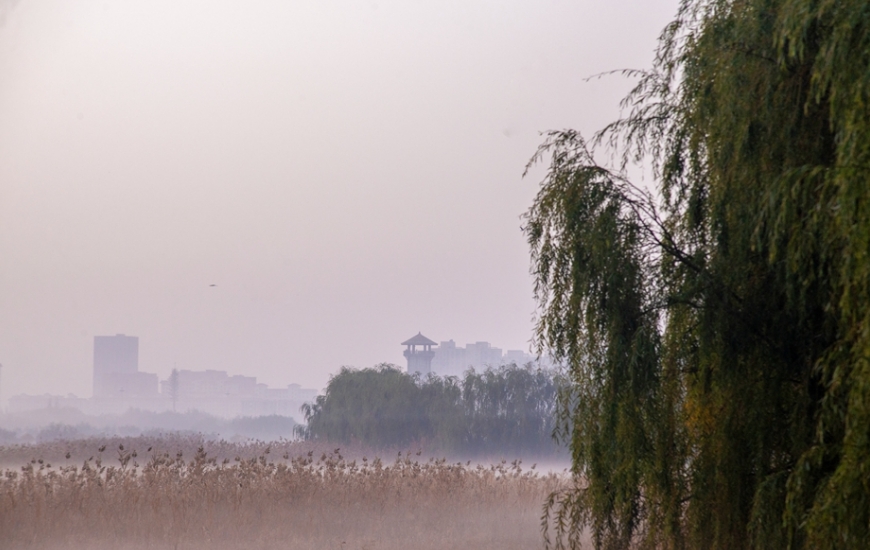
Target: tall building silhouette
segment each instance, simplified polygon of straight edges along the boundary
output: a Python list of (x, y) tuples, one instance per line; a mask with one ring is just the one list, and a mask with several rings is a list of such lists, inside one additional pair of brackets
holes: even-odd
[(94, 375), (114, 372), (138, 372), (138, 361), (139, 341), (138, 337), (119, 334), (113, 336), (94, 336)]
[(132, 399), (157, 397), (157, 375), (138, 371), (138, 360), (139, 342), (138, 337), (118, 334), (114, 336), (94, 336), (93, 393), (94, 398), (128, 401)]

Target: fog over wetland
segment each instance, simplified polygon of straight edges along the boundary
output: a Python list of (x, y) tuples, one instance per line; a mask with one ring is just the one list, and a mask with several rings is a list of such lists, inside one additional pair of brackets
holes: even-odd
[(165, 379), (172, 369), (214, 369), (252, 376), (276, 388), (292, 383), (319, 389), (342, 364), (365, 368), (382, 362), (404, 364), (400, 342), (419, 331), (435, 340), (488, 341), (503, 348), (529, 350), (533, 309), (528, 249), (520, 222), (536, 191), (541, 171), (521, 179), (523, 168), (548, 128), (597, 128), (614, 117), (631, 81), (617, 77), (583, 80), (605, 70), (648, 67), (658, 34), (676, 10), (676, 1), (416, 2), (382, 1), (135, 2), (3, 0), (0, 34), (0, 269), (0, 401), (21, 393), (90, 396), (93, 336), (123, 333), (140, 337), (140, 369)]
[[(676, 11), (678, 0), (480, 0), (127, 1), (0, 0), (0, 470), (0, 546), (11, 548), (406, 548), (528, 548), (541, 546), (541, 506), (550, 493), (567, 487), (567, 453), (551, 441), (555, 396), (564, 383), (549, 363), (531, 364), (535, 307), (529, 252), (522, 219), (539, 188), (543, 167), (522, 172), (548, 129), (600, 127), (616, 117), (631, 80), (601, 72), (650, 66), (659, 33)], [(95, 336), (137, 337), (135, 376), (146, 375), (160, 402), (116, 384), (114, 401), (102, 400)], [(474, 364), (454, 358), (453, 378), (408, 377), (402, 342), (417, 334), (477, 355)], [(359, 401), (324, 398), (329, 383), (358, 375), (377, 389)], [(382, 428), (378, 434), (340, 420), (342, 410)]]

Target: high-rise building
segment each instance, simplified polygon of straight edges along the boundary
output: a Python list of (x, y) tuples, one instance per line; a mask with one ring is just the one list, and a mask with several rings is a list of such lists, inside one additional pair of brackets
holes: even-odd
[(502, 364), (502, 350), (491, 346), (488, 342), (479, 341), (474, 343), (470, 343), (465, 346), (465, 360), (467, 365), (473, 368), (478, 369), (489, 367), (496, 367)]
[(114, 336), (94, 336), (93, 396), (98, 399), (105, 399), (129, 401), (130, 399), (153, 398), (157, 396), (157, 375), (138, 371), (138, 356), (139, 344), (138, 337), (118, 334)]
[(94, 375), (112, 372), (138, 372), (138, 361), (139, 341), (138, 337), (119, 334), (113, 336), (94, 336)]

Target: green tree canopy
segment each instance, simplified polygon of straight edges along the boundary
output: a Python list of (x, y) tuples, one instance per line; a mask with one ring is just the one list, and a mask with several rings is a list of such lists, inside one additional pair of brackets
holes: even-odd
[(478, 372), (470, 368), (462, 377), (416, 376), (408, 375), (392, 365), (383, 365), (360, 370), (344, 368), (330, 380), (325, 393), (303, 408), (308, 425), (299, 430), (304, 437), (344, 443), (355, 441), (382, 448), (422, 442), (441, 451), (465, 453), (488, 453), (511, 454), (514, 458), (530, 454), (552, 454), (557, 450), (551, 438), (556, 398), (560, 378), (557, 372), (528, 365), (522, 367), (511, 364)]
[[(663, 31), (652, 70), (627, 73), (639, 82), (623, 103), (626, 115), (587, 140), (574, 131), (551, 132), (531, 162), (548, 162), (548, 172), (525, 220), (539, 305), (538, 343), (569, 365), (572, 390), (563, 400), (561, 432), (571, 445), (576, 488), (554, 496), (547, 509), (556, 527), (553, 544), (577, 543), (581, 528), (589, 529), (598, 548), (656, 547), (667, 548), (865, 548), (870, 535), (870, 101), (870, 3), (860, 0), (684, 0), (674, 21)], [(629, 181), (626, 168), (631, 162), (650, 163), (657, 185), (650, 191)], [(597, 159), (601, 146), (616, 152), (617, 165), (602, 165)]]
[(357, 370), (345, 367), (336, 375), (331, 378), (324, 395), (318, 396), (313, 404), (303, 406), (303, 412), (307, 422), (307, 436), (345, 443), (360, 441), (377, 446), (402, 445), (421, 438), (421, 434), (430, 432), (424, 408), (420, 406), (420, 389), (413, 378), (392, 365), (383, 364), (372, 368)]

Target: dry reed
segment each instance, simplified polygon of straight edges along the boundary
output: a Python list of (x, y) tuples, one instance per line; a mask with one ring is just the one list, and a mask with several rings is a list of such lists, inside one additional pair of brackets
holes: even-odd
[[(519, 461), (482, 466), (400, 455), (388, 464), (377, 458), (347, 459), (339, 449), (318, 453), (294, 442), (235, 444), (217, 442), (214, 457), (203, 444), (190, 455), (189, 450), (159, 450), (154, 441), (132, 440), (105, 451), (96, 449), (80, 462), (70, 463), (73, 452), (87, 451), (76, 442), (57, 442), (41, 449), (32, 447), (0, 448), (0, 458), (7, 462), (22, 453), (43, 450), (66, 464), (51, 464), (47, 458), (32, 458), (22, 467), (4, 470), (0, 479), (0, 548), (131, 548), (319, 548), (416, 548), (536, 548), (542, 545), (538, 516), (547, 494), (563, 485), (560, 476), (524, 470)], [(261, 454), (249, 456), (255, 448)]]

